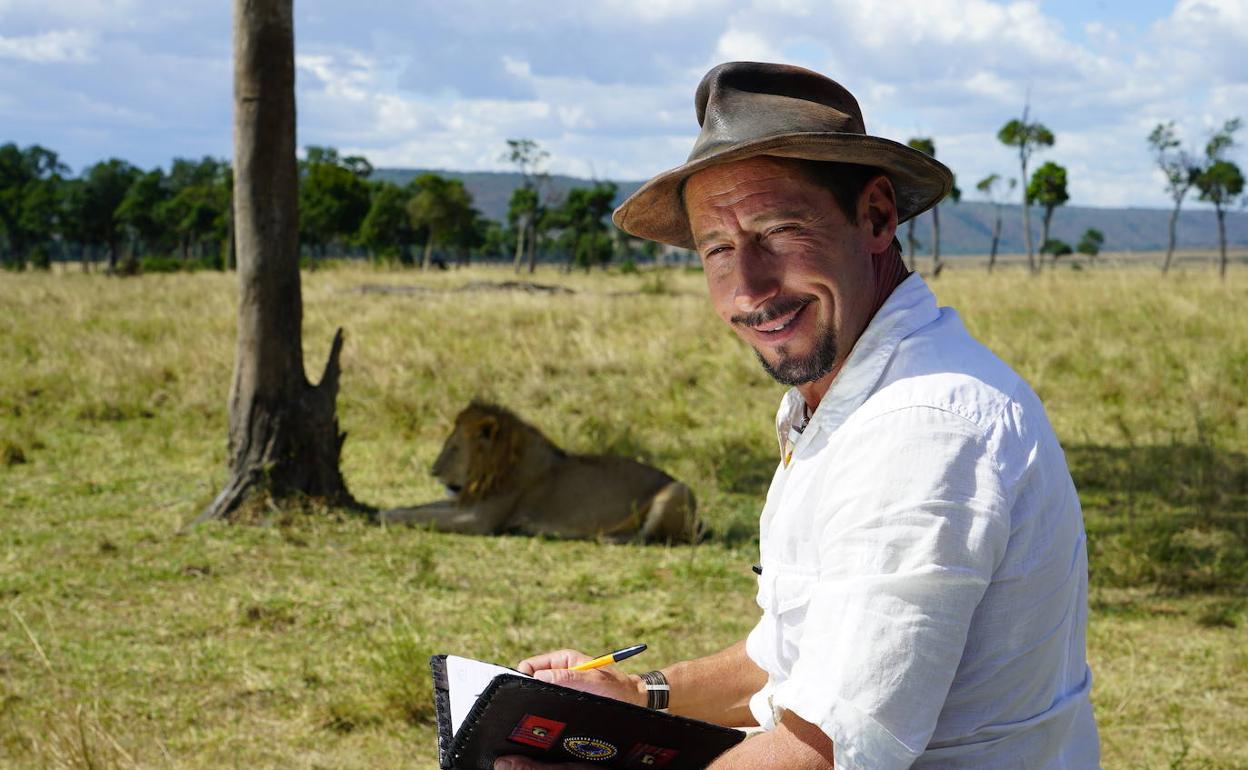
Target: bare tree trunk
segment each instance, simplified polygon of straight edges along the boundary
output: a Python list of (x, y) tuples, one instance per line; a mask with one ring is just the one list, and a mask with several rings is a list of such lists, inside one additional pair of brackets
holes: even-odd
[[(1030, 205), (1027, 199), (1027, 169), (1025, 160), (1021, 160), (1022, 182), (1022, 210), (1025, 241), (1027, 252), (1029, 269), (1034, 274), (1038, 270), (1035, 257), (1034, 245), (1030, 228)], [(1022, 148), (1020, 148), (1020, 160), (1022, 155)]]
[(528, 270), (529, 274), (535, 273), (537, 257), (537, 234), (536, 221), (534, 220), (529, 229), (528, 256)]
[(1176, 240), (1177, 220), (1179, 213), (1181, 204), (1181, 200), (1176, 200), (1175, 206), (1171, 213), (1169, 220), (1169, 234), (1168, 247), (1162, 267), (1162, 274), (1167, 274), (1171, 266), (1173, 256), (1176, 246)]
[(941, 258), (940, 247), (939, 203), (931, 208), (932, 220), (933, 246), (933, 277), (935, 278), (940, 276), (944, 266)]
[(432, 259), (432, 252), (434, 240), (434, 230), (430, 228), (423, 254), (422, 263), (422, 270), (427, 270), (431, 267)]
[(996, 212), (990, 255), (988, 266), (988, 272), (990, 273), (994, 270), (998, 249), (1000, 232), (1002, 223), (1001, 206), (995, 206)]
[(338, 505), (355, 506), (338, 467), (344, 434), (339, 431), (335, 411), (343, 330), (336, 333), (320, 384), (313, 387), (306, 379), (302, 352), (296, 163), (292, 0), (234, 0), (235, 93), (234, 223), (237, 239), (240, 296), (234, 377), (229, 398), (229, 481), (195, 522), (227, 517), (252, 494), (279, 498), (303, 495)]
[[(1042, 221), (1042, 233), (1041, 250), (1043, 250), (1049, 241), (1050, 225), (1052, 216), (1054, 209), (1046, 206)], [(1051, 267), (1055, 267), (1058, 258), (1055, 253), (1051, 255)], [(1040, 257), (1041, 268), (1043, 263), (1043, 253)]]
[(522, 263), (528, 238), (528, 214), (519, 216), (517, 224), (519, 231), (517, 235), (516, 244), (516, 249), (513, 267), (516, 274), (520, 273)]
[(1228, 262), (1226, 237), (1225, 228), (1225, 212), (1221, 204), (1216, 204), (1216, 211), (1219, 230), (1220, 260), (1219, 275), (1221, 279), (1225, 280)]

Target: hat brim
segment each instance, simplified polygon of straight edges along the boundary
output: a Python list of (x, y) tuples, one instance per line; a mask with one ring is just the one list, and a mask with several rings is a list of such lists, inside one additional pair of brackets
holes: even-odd
[(853, 133), (804, 132), (779, 135), (738, 144), (662, 173), (645, 183), (616, 209), (611, 218), (618, 228), (635, 236), (688, 249), (695, 248), (680, 190), (689, 176), (708, 167), (761, 155), (858, 164), (878, 168), (888, 176), (896, 192), (899, 223), (918, 215), (944, 199), (953, 187), (953, 174), (946, 166), (927, 154), (886, 138)]

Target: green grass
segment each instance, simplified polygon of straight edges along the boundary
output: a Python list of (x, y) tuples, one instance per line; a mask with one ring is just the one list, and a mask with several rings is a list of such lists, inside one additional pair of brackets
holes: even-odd
[[(692, 486), (714, 536), (699, 547), (640, 547), (383, 530), (311, 505), (276, 514), (268, 527), (207, 526), (179, 533), (225, 481), (225, 402), (233, 359), (234, 278), (212, 272), (107, 280), (100, 276), (24, 274), (0, 278), (0, 697), (0, 766), (61, 768), (198, 767), (342, 768), (435, 766), (425, 659), (438, 650), (509, 662), (539, 650), (570, 645), (595, 651), (643, 640), (653, 648), (630, 671), (705, 653), (741, 637), (752, 624), (756, 518), (775, 458), (771, 421), (780, 392), (710, 311), (698, 273), (575, 276), (541, 272), (536, 280), (570, 286), (574, 295), (456, 289), (471, 281), (506, 281), (511, 272), (487, 269), (428, 275), (352, 267), (305, 273), (305, 353), (310, 371), (319, 372), (336, 325), (348, 329), (338, 415), (348, 437), (342, 467), (354, 494), (378, 506), (421, 502), (441, 495), (428, 470), (455, 413), (474, 396), (500, 400), (572, 451), (624, 453), (657, 464)], [(958, 308), (970, 328), (1036, 386), (1062, 439), (1086, 509), (1093, 588), (1089, 646), (1106, 767), (1247, 767), (1248, 712), (1248, 317), (1241, 311), (1248, 277), (1236, 270), (1224, 285), (1207, 270), (1182, 271), (1164, 281), (1151, 269), (1121, 268), (1045, 273), (951, 271), (934, 284), (942, 301)], [(410, 294), (362, 294), (360, 285), (383, 283), (430, 289)]]

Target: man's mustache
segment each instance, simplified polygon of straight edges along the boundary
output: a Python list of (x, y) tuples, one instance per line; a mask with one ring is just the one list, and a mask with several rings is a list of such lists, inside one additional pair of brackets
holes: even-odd
[(730, 320), (735, 325), (758, 326), (795, 311), (814, 301), (815, 297), (809, 296), (803, 297), (793, 297), (776, 299), (767, 305), (748, 313), (733, 315)]

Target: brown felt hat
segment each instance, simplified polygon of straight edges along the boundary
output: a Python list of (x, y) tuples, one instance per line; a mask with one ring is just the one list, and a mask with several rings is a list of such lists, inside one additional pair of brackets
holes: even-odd
[(850, 92), (834, 81), (810, 70), (790, 65), (733, 61), (716, 66), (702, 78), (695, 95), (695, 107), (701, 131), (686, 163), (650, 179), (615, 210), (612, 221), (621, 229), (636, 236), (689, 249), (695, 248), (681, 196), (682, 185), (692, 174), (713, 165), (763, 155), (857, 164), (878, 168), (889, 177), (896, 191), (899, 222), (908, 220), (938, 203), (950, 192), (954, 177), (946, 166), (926, 154), (894, 141), (866, 134), (859, 104)]

